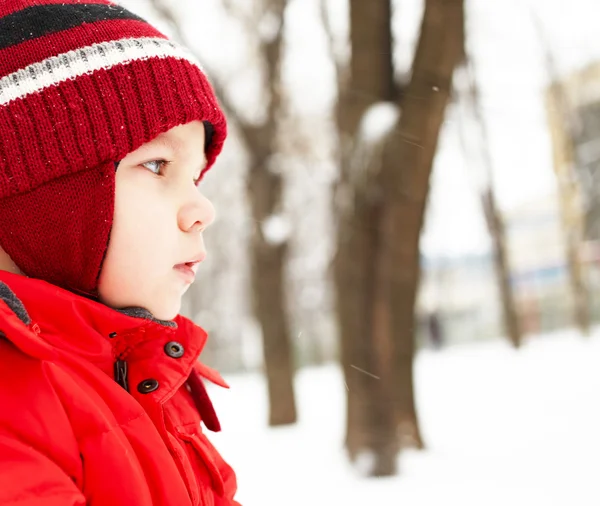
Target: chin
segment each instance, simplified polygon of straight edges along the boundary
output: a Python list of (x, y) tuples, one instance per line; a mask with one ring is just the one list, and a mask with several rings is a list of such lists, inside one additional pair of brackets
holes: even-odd
[(169, 321), (174, 319), (178, 315), (181, 308), (181, 301), (179, 300), (171, 304), (158, 305), (154, 307), (149, 307), (148, 309), (156, 319), (160, 320)]
[[(131, 290), (129, 286), (122, 284), (116, 285), (112, 285), (105, 283), (99, 283), (99, 289), (100, 301), (106, 305), (115, 309), (136, 307), (145, 309), (151, 313), (153, 317), (159, 320), (168, 321), (172, 320), (178, 315), (181, 308), (181, 293), (171, 290), (165, 288), (152, 290), (151, 289)], [(142, 295), (145, 290), (145, 296)]]

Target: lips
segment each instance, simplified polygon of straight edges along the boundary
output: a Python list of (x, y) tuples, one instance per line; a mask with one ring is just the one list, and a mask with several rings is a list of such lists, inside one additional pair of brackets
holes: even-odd
[(202, 251), (193, 257), (179, 265), (188, 265), (197, 264), (203, 261), (206, 257), (206, 252)]
[(174, 268), (184, 279), (187, 283), (191, 283), (195, 280), (196, 272), (195, 267), (192, 267), (187, 264), (177, 264)]
[(194, 281), (198, 268), (199, 264), (205, 259), (207, 253), (203, 252), (194, 257), (188, 261), (180, 264), (175, 265), (174, 268), (176, 270), (184, 277), (187, 282), (191, 283)]

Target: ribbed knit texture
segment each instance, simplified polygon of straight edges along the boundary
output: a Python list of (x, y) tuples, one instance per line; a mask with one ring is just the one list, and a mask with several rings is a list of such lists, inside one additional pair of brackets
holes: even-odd
[(210, 122), (215, 130), (206, 152), (209, 169), (221, 149), (226, 135), (225, 119), (208, 81), (191, 53), (174, 43), (141, 19), (122, 8), (105, 1), (3, 0), (0, 4), (0, 244), (27, 275), (45, 280), (79, 293), (96, 296), (98, 279), (108, 243), (113, 216), (115, 183), (114, 163), (149, 140), (177, 125), (197, 120)]

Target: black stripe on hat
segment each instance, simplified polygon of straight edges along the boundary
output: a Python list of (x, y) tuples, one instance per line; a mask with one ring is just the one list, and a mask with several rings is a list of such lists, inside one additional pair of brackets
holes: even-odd
[(0, 50), (33, 39), (79, 26), (83, 24), (109, 20), (135, 20), (144, 21), (143, 19), (119, 6), (100, 4), (51, 4), (47, 5), (38, 5), (29, 7), (0, 18)]

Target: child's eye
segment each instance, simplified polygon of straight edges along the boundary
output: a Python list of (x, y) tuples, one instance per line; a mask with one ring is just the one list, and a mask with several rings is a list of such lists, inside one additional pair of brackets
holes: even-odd
[[(148, 168), (152, 172), (158, 175), (163, 175), (164, 169), (170, 162), (166, 160), (162, 159), (157, 159), (155, 160), (151, 160), (147, 162), (140, 164), (144, 167)], [(197, 186), (200, 181), (201, 177), (201, 172), (199, 172), (197, 177), (194, 180), (194, 184)]]
[(169, 163), (168, 161), (160, 159), (156, 160), (151, 160), (142, 164), (141, 165), (147, 168), (154, 173), (160, 176), (162, 172), (162, 168)]

